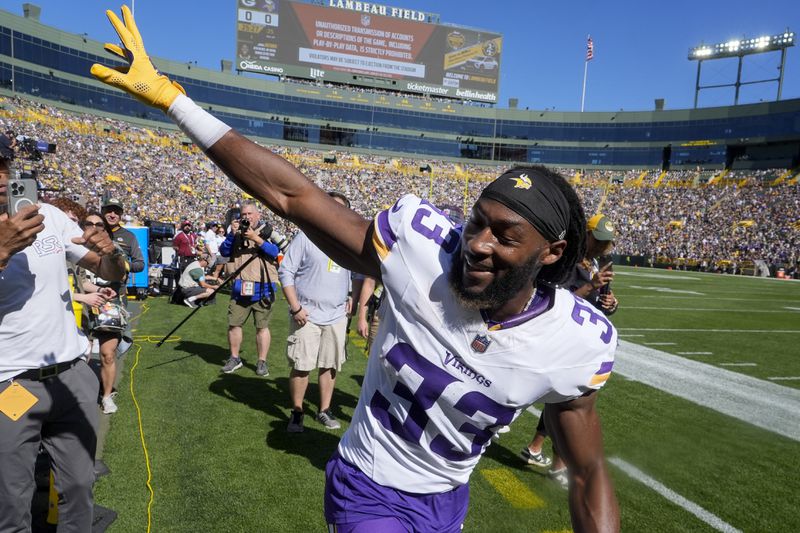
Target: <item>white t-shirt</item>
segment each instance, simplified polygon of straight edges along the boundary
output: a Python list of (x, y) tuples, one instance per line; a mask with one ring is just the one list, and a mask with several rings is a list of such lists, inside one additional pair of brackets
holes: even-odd
[(373, 243), (382, 261), (382, 279), (386, 292), (381, 323), (370, 356), (357, 409), (338, 449), (341, 456), (379, 484), (414, 493), (440, 493), (466, 483), (497, 429), (511, 423), (526, 407), (537, 401), (554, 403), (572, 400), (591, 390), (600, 388), (610, 375), (617, 343), (617, 331), (592, 305), (562, 289), (541, 286), (529, 310), (499, 324), (487, 323), (479, 312), (467, 310), (458, 304), (447, 281), (452, 261), (459, 249), (460, 233), (443, 213), (417, 196), (409, 195), (376, 217)]
[(0, 381), (5, 381), (26, 370), (73, 360), (86, 352), (88, 345), (86, 337), (77, 329), (68, 282), (66, 260), (76, 264), (88, 251), (85, 247), (72, 243), (70, 239), (82, 235), (81, 229), (62, 212), (49, 204), (42, 204), (39, 211), (44, 217), (45, 229), (37, 235), (36, 241), (29, 247), (11, 257), (7, 267), (0, 274)]
[(216, 254), (218, 253), (218, 246), (216, 237), (216, 232), (210, 229), (203, 233), (203, 237), (206, 248), (209, 253)]

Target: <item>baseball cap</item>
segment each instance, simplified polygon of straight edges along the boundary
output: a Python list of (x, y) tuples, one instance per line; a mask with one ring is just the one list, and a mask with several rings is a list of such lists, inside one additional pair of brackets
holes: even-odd
[(595, 239), (602, 241), (615, 241), (615, 230), (613, 225), (609, 218), (601, 214), (596, 214), (587, 221), (587, 230), (591, 232)]
[(113, 197), (108, 199), (107, 199), (102, 206), (102, 210), (110, 207), (116, 207), (120, 209), (120, 210), (124, 210), (123, 205), (119, 199)]

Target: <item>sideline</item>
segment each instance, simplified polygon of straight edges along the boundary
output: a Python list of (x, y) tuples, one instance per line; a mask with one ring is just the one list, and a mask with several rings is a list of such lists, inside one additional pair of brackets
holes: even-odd
[(662, 268), (648, 267), (637, 267), (626, 265), (615, 265), (615, 274), (629, 275), (639, 273), (651, 275), (659, 275), (668, 277), (672, 279), (679, 279), (678, 276), (688, 275), (693, 276), (725, 278), (737, 280), (755, 280), (771, 282), (791, 282), (800, 283), (800, 279), (779, 278), (774, 277), (749, 276), (738, 274), (725, 274), (719, 273), (688, 270), (670, 270)]
[(800, 390), (786, 387), (653, 349), (620, 340), (613, 371), (632, 380), (637, 381), (756, 426), (800, 442)]

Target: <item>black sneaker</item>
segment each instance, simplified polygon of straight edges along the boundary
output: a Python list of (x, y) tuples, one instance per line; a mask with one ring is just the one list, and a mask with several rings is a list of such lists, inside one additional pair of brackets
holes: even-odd
[(287, 426), (287, 432), (292, 433), (299, 433), (304, 431), (304, 427), (303, 423), (304, 413), (301, 411), (294, 411), (294, 409), (291, 413), (289, 422)]
[(228, 374), (232, 373), (237, 370), (243, 366), (241, 358), (230, 357), (225, 363), (221, 370), (224, 373)]
[(537, 453), (532, 452), (527, 446), (521, 450), (520, 455), (526, 463), (530, 465), (534, 465), (540, 467), (546, 467), (551, 466), (552, 462), (551, 458), (547, 457), (541, 451)]
[(341, 429), (341, 424), (330, 411), (330, 409), (326, 410), (318, 413), (317, 419), (325, 428), (330, 429)]

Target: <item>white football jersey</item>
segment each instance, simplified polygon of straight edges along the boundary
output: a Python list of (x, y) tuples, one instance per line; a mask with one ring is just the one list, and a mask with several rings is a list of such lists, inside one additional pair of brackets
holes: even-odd
[(373, 242), (382, 261), (382, 278), (386, 293), (381, 324), (374, 342), (355, 415), (339, 446), (340, 455), (379, 484), (414, 493), (445, 492), (466, 482), (497, 429), (512, 422), (526, 407), (537, 401), (552, 403), (568, 401), (603, 385), (610, 375), (617, 338), (616, 330), (594, 306), (562, 289), (540, 286), (528, 310), (499, 324), (484, 320), (480, 312), (467, 310), (457, 302), (447, 281), (452, 261), (459, 249), (460, 233), (444, 214), (426, 201), (409, 194), (376, 217)]

